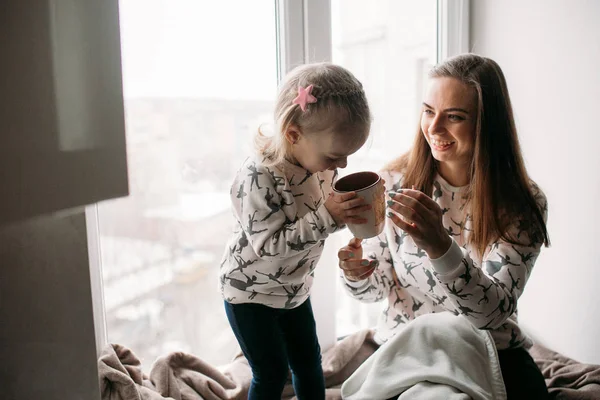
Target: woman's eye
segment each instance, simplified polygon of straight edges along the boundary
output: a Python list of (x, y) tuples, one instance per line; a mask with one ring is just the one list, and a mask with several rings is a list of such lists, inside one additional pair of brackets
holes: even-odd
[(424, 109), (423, 112), (425, 114), (429, 115), (433, 115), (433, 111), (428, 109)]
[(449, 115), (448, 118), (449, 120), (454, 121), (460, 121), (464, 120), (464, 118), (458, 115)]

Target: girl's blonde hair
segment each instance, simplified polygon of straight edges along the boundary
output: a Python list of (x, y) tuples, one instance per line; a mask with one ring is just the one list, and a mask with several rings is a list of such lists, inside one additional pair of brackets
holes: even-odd
[[(348, 140), (355, 141), (365, 140), (368, 135), (371, 122), (371, 115), (367, 100), (362, 85), (351, 72), (340, 66), (328, 63), (304, 64), (292, 70), (281, 83), (279, 90), (274, 113), (274, 134), (270, 136), (265, 135), (259, 130), (255, 138), (255, 147), (257, 152), (264, 157), (263, 163), (267, 166), (280, 164), (292, 149), (285, 137), (285, 133), (291, 125), (296, 126), (305, 136), (325, 131), (349, 134)], [(313, 84), (312, 94), (318, 101), (306, 105), (306, 111), (302, 111), (298, 104), (292, 104), (298, 93), (299, 86), (305, 88)]]

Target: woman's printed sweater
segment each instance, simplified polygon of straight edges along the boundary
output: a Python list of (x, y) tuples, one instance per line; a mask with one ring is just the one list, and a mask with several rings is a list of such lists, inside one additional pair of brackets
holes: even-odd
[[(522, 293), (543, 243), (543, 238), (531, 230), (530, 224), (524, 219), (516, 219), (509, 228), (519, 242), (518, 246), (499, 239), (489, 245), (483, 257), (477, 257), (475, 251), (467, 242), (471, 229), (471, 216), (465, 211), (466, 201), (464, 188), (453, 187), (438, 175), (435, 179), (431, 197), (442, 209), (444, 226), (452, 241), (450, 249), (441, 258), (431, 260), (423, 250), (417, 247), (410, 237), (387, 218), (384, 232), (377, 237), (363, 242), (364, 257), (379, 261), (379, 266), (369, 278), (359, 282), (351, 282), (342, 277), (345, 287), (353, 297), (366, 302), (373, 302), (387, 299), (387, 306), (380, 317), (376, 336), (379, 342), (384, 342), (411, 320), (426, 313), (449, 311), (467, 318), (477, 328), (490, 330), (498, 348), (530, 347), (532, 343), (519, 327), (517, 320), (517, 301)], [(402, 175), (396, 172), (383, 172), (387, 191), (401, 188)], [(534, 183), (532, 188), (538, 204), (546, 219), (547, 213), (547, 203), (544, 195)]]

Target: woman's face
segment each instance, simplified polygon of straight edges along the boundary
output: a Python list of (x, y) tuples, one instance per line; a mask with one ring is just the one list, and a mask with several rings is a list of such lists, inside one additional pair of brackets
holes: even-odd
[(475, 131), (477, 112), (477, 99), (475, 90), (457, 79), (444, 77), (430, 79), (423, 103), (421, 119), (421, 129), (431, 149), (433, 157), (439, 162), (442, 168), (468, 168), (474, 155)]

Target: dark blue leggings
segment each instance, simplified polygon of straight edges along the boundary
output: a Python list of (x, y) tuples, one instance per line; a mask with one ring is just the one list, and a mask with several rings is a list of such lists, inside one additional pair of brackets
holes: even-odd
[(316, 328), (310, 298), (301, 305), (292, 309), (277, 309), (258, 304), (236, 304), (224, 303), (227, 317), (240, 346), (251, 367), (253, 376), (248, 396), (248, 400), (280, 400), (288, 375), (288, 366), (292, 373), (292, 382), (298, 400), (325, 400), (325, 387), (321, 361), (321, 352), (316, 333)]

